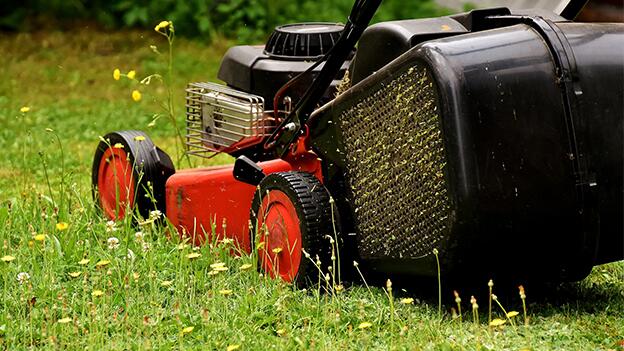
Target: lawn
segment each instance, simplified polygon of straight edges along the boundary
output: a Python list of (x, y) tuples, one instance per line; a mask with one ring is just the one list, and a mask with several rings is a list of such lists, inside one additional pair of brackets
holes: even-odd
[[(314, 349), (552, 350), (624, 350), (624, 266), (622, 262), (597, 267), (585, 281), (550, 287), (538, 295), (527, 289), (527, 320), (517, 290), (500, 294), (505, 310), (521, 312), (500, 327), (488, 327), (487, 282), (479, 283), (481, 291), (461, 291), (462, 318), (454, 318), (450, 308), (456, 307), (452, 296), (445, 296), (445, 304), (439, 307), (436, 296), (424, 294), (419, 289), (401, 290), (396, 280), (392, 292), (383, 286), (367, 288), (364, 284), (348, 285), (341, 292), (324, 285), (303, 291), (258, 274), (252, 255), (230, 256), (231, 242), (217, 242), (194, 248), (166, 235), (166, 229), (154, 221), (135, 228), (128, 222), (109, 224), (95, 211), (90, 194), (91, 161), (100, 136), (111, 130), (145, 129), (162, 148), (175, 155), (175, 135), (158, 102), (166, 98), (167, 88), (158, 82), (140, 88), (143, 98), (137, 103), (130, 97), (137, 84), (128, 79), (113, 80), (113, 69), (136, 70), (138, 78), (166, 71), (166, 58), (153, 52), (151, 45), (166, 53), (166, 40), (154, 32), (132, 31), (107, 32), (92, 28), (63, 32), (48, 30), (30, 33), (0, 35), (0, 48), (4, 60), (0, 70), (0, 148), (4, 153), (0, 167), (0, 283), (2, 294), (0, 321), (0, 349), (215, 349), (219, 350)], [(182, 126), (183, 88), (188, 81), (215, 80), (220, 57), (231, 43), (221, 39), (209, 45), (201, 41), (176, 40), (173, 86), (178, 122)], [(478, 322), (473, 319), (470, 295), (479, 295)], [(491, 317), (506, 320), (501, 308), (494, 303)], [(228, 157), (218, 157), (210, 163), (228, 162)]]

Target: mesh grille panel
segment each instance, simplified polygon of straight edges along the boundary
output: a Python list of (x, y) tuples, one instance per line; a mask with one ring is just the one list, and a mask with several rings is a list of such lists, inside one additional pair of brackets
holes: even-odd
[(450, 206), (444, 175), (446, 161), (437, 108), (435, 89), (425, 69), (413, 67), (358, 102), (342, 113), (340, 118), (347, 162), (347, 176), (352, 198), (356, 227), (358, 233), (360, 254), (364, 257), (409, 258), (429, 254), (446, 233)]

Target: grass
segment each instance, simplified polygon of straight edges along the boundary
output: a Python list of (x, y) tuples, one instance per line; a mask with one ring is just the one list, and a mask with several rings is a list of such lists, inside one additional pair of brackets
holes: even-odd
[[(218, 242), (195, 249), (166, 236), (166, 229), (152, 222), (138, 229), (126, 221), (112, 227), (94, 210), (90, 196), (91, 159), (100, 134), (119, 129), (146, 129), (158, 145), (171, 152), (176, 140), (164, 117), (148, 128), (159, 108), (152, 98), (161, 99), (167, 95), (163, 85), (152, 85), (140, 103), (134, 103), (129, 95), (133, 88), (127, 80), (113, 81), (112, 68), (119, 67), (123, 73), (135, 68), (139, 76), (166, 71), (166, 63), (149, 49), (150, 43), (165, 48), (165, 40), (153, 33), (136, 31), (107, 33), (89, 29), (71, 32), (44, 31), (32, 34), (3, 34), (0, 38), (0, 52), (6, 53), (0, 71), (0, 149), (4, 152), (0, 169), (0, 257), (12, 256), (0, 262), (0, 349), (225, 349), (313, 349), (552, 350), (624, 350), (624, 266), (622, 262), (597, 267), (585, 281), (557, 286), (537, 298), (527, 289), (529, 325), (523, 325), (522, 303), (517, 293), (499, 297), (507, 310), (521, 311), (513, 327), (508, 323), (499, 328), (488, 328), (487, 299), (480, 299), (479, 323), (474, 325), (469, 300), (470, 294), (487, 296), (487, 282), (483, 282), (481, 291), (461, 291), (463, 322), (450, 316), (451, 303), (443, 307), (443, 318), (439, 318), (437, 297), (423, 299), (419, 290), (401, 291), (397, 281), (391, 294), (379, 287), (353, 286), (338, 294), (320, 294), (318, 289), (301, 291), (261, 275), (253, 268), (253, 256), (230, 257), (231, 244)], [(219, 61), (229, 43), (221, 40), (209, 47), (197, 41), (176, 41), (176, 73), (173, 83), (178, 114), (183, 100), (183, 88), (187, 81), (214, 80)], [(229, 270), (213, 275), (210, 265), (221, 261)], [(108, 237), (118, 237), (119, 247), (109, 248)], [(506, 319), (494, 303), (493, 318)], [(58, 222), (68, 223), (68, 229), (58, 230)], [(30, 111), (21, 114), (20, 107), (29, 105)], [(227, 162), (227, 157), (210, 162)]]

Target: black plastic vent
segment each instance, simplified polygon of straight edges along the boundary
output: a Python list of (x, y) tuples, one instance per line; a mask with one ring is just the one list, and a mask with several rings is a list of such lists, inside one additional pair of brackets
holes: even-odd
[(326, 54), (338, 40), (344, 28), (342, 25), (331, 23), (301, 23), (297, 24), (290, 24), (277, 27), (271, 35), (265, 47), (265, 53), (272, 57), (291, 59), (314, 59)]

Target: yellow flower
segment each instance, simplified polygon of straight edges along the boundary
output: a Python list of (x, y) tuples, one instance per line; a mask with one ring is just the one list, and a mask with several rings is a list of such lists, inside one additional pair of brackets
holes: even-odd
[(505, 315), (509, 318), (512, 318), (518, 315), (520, 313), (516, 311), (511, 311), (509, 312)]
[(37, 234), (39, 235), (35, 235), (34, 238), (35, 241), (44, 241), (46, 236), (45, 234)]
[(183, 328), (181, 333), (183, 334), (181, 335), (185, 335), (190, 333), (194, 330), (194, 326), (189, 326), (184, 328)]
[(240, 268), (241, 271), (247, 270), (251, 268), (254, 265), (250, 264), (243, 264)]
[(365, 329), (366, 329), (372, 326), (372, 323), (368, 322), (363, 322), (359, 324), (358, 329), (362, 330)]
[(155, 26), (154, 30), (158, 32), (162, 29), (165, 29), (169, 27), (170, 23), (169, 21), (162, 21), (157, 25)]
[(125, 75), (130, 79), (135, 79), (136, 75), (136, 71), (135, 70), (131, 70)]
[(276, 332), (277, 335), (279, 336), (283, 336), (286, 332), (286, 330), (284, 329), (278, 329)]
[(56, 224), (56, 229), (59, 231), (63, 231), (67, 229), (69, 225), (68, 223), (64, 222), (60, 222)]
[(496, 327), (501, 326), (506, 323), (506, 320), (495, 318), (497, 319), (493, 319), (490, 323), (490, 326)]
[(225, 263), (221, 262), (215, 262), (217, 263), (210, 264), (210, 267), (214, 269), (217, 268), (226, 266), (225, 265)]
[(79, 265), (85, 265), (89, 263), (90, 261), (90, 259), (86, 258), (83, 259), (78, 262)]
[(90, 294), (94, 297), (99, 297), (103, 295), (104, 293), (103, 291), (99, 290), (95, 290)]
[(185, 256), (190, 259), (194, 259), (200, 257), (201, 257), (201, 253), (193, 252), (194, 253), (190, 253)]
[(140, 101), (142, 96), (140, 92), (137, 90), (133, 90), (131, 95), (133, 100), (136, 102)]
[(403, 298), (399, 301), (403, 304), (412, 304), (414, 303), (414, 299), (412, 298)]
[(115, 144), (114, 144), (113, 148), (120, 149), (124, 148), (124, 145), (121, 143), (117, 143)]
[(77, 278), (78, 277), (83, 273), (79, 271), (75, 271), (77, 272), (72, 272), (68, 273), (69, 276), (73, 278)]
[(171, 286), (173, 282), (174, 281), (168, 280), (163, 281), (161, 282), (161, 286), (166, 287)]
[(4, 262), (10, 262), (16, 259), (15, 258), (14, 256), (6, 255), (1, 258), (1, 260)]
[(218, 292), (222, 295), (227, 296), (232, 294), (234, 292), (231, 290), (223, 289), (225, 290), (221, 290)]
[(145, 139), (145, 137), (140, 135), (139, 136), (135, 136), (134, 139), (136, 141), (144, 141)]
[(272, 251), (274, 254), (278, 254), (282, 252), (283, 251), (282, 248), (279, 247), (277, 248), (272, 249)]
[(226, 351), (234, 351), (239, 349), (240, 347), (240, 345), (236, 344), (231, 344), (233, 345), (229, 345), (226, 349)]
[(26, 106), (24, 106), (20, 108), (20, 112), (25, 113), (26, 113), (30, 111), (30, 107)]
[(65, 317), (65, 318), (60, 319), (59, 318), (58, 323), (63, 324), (69, 323), (73, 320), (69, 317)]
[(116, 68), (117, 69), (114, 69), (113, 73), (113, 77), (115, 80), (119, 80), (121, 75), (121, 74), (120, 70)]
[(111, 263), (109, 260), (100, 260), (100, 261), (96, 263), (96, 267), (102, 267), (107, 265)]

